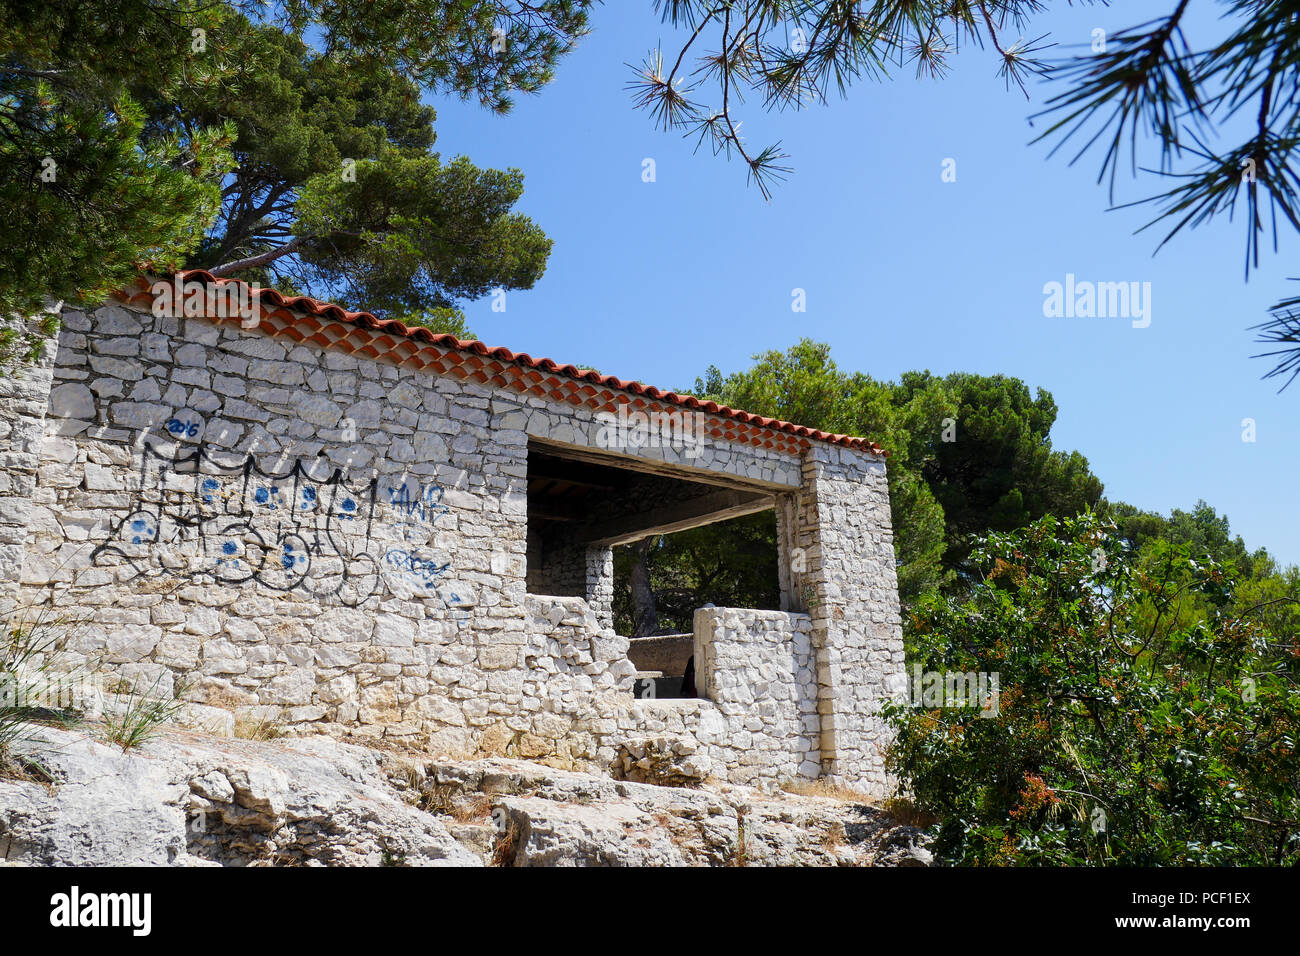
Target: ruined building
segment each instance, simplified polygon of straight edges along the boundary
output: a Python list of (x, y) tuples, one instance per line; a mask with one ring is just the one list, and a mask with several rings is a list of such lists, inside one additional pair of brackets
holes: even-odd
[[(193, 273), (152, 285), (144, 279), (113, 303), (87, 311), (63, 305), (57, 351), (0, 383), (0, 588), (6, 610), (63, 629), (68, 656), (132, 686), (184, 697), (218, 722), (232, 714), (274, 719), (296, 730), (407, 738), (465, 754), (483, 750), (605, 768), (618, 775), (772, 784), (817, 777), (877, 793), (885, 787), (879, 705), (904, 668), (884, 456), (877, 446), (497, 348)], [(631, 642), (613, 631), (613, 547), (765, 509), (776, 509), (782, 610), (701, 607), (691, 636)], [(643, 697), (633, 689), (667, 685), (693, 656), (698, 698)]]

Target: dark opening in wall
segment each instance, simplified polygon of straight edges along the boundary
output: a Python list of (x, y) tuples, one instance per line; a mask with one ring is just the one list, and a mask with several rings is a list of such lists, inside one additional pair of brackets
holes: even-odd
[(635, 637), (691, 632), (694, 610), (705, 605), (766, 610), (780, 610), (780, 594), (775, 513), (769, 510), (668, 535), (656, 535), (614, 550), (614, 622), (619, 633)]
[[(688, 676), (693, 648), (693, 611), (704, 604), (774, 610), (780, 607), (774, 499), (769, 491), (698, 470), (691, 471), (659, 461), (534, 441), (529, 444), (527, 588), (533, 594), (584, 598), (603, 625), (635, 639), (629, 657), (638, 670), (637, 692), (642, 696), (671, 697), (694, 696)], [(653, 636), (659, 641), (637, 640)]]
[(608, 509), (607, 500), (624, 493), (637, 476), (635, 472), (606, 465), (560, 457), (530, 444), (528, 459), (528, 532), (526, 582), (529, 593), (550, 595), (588, 597), (588, 535), (584, 532), (593, 517)]
[[(527, 484), (528, 506), (527, 586), (530, 593), (591, 598), (602, 583), (612, 601), (613, 571), (610, 564), (611, 549), (650, 537), (684, 531), (773, 508), (771, 492), (698, 470), (688, 470), (637, 456), (552, 445), (535, 440), (529, 443)], [(775, 567), (774, 533), (769, 532), (770, 562)], [(765, 527), (772, 528), (770, 514)]]

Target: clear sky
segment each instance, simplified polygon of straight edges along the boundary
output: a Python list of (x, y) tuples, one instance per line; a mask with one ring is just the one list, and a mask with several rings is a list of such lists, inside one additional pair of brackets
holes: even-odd
[[(593, 33), (561, 64), (555, 82), (502, 118), (451, 99), (437, 99), (439, 148), (446, 158), (463, 152), (480, 166), (517, 167), (525, 173), (524, 210), (555, 240), (547, 272), (534, 290), (509, 293), (504, 314), (485, 299), (467, 306), (470, 327), (484, 341), (668, 388), (686, 388), (712, 363), (725, 373), (748, 367), (755, 352), (786, 348), (805, 336), (830, 343), (839, 366), (889, 380), (910, 369), (1010, 374), (1051, 392), (1061, 410), (1051, 436), (1055, 448), (1083, 452), (1111, 497), (1151, 510), (1188, 509), (1201, 497), (1227, 516), (1250, 547), (1264, 546), (1286, 563), (1300, 563), (1300, 516), (1294, 504), (1300, 449), (1300, 382), (1280, 395), (1248, 327), (1267, 318), (1267, 307), (1293, 290), (1298, 241), (1289, 234), (1244, 282), (1244, 223), (1226, 221), (1180, 236), (1153, 258), (1159, 235), (1133, 232), (1150, 218), (1145, 209), (1108, 210), (1107, 190), (1096, 184), (1100, 153), (1069, 167), (1067, 150), (1050, 159), (1028, 122), (1054, 87), (1031, 83), (1031, 99), (1005, 89), (989, 51), (962, 51), (946, 80), (918, 80), (907, 66), (890, 81), (856, 85), (847, 99), (796, 113), (765, 115), (756, 104), (743, 110), (748, 143), (782, 141), (795, 171), (767, 203), (746, 181), (744, 167), (654, 127), (625, 89), (631, 69), (661, 37), (674, 56), (673, 36), (645, 0), (614, 0), (593, 12)], [(1151, 323), (1140, 329), (1124, 318), (1045, 318), (1043, 287), (1070, 274), (1079, 280), (1151, 283)], [(1170, 0), (1126, 0), (1112, 7), (1059, 7), (1035, 22), (1029, 37), (1048, 31), (1062, 45), (1088, 44), (1096, 26), (1113, 33), (1169, 11)], [(1159, 182), (1121, 180), (1122, 201), (1161, 191)], [(806, 290), (807, 312), (791, 311), (794, 288)], [(642, 162), (655, 159), (656, 182), (642, 182)], [(943, 162), (955, 159), (957, 182), (943, 182)], [(1255, 420), (1256, 441), (1242, 441), (1244, 418)]]

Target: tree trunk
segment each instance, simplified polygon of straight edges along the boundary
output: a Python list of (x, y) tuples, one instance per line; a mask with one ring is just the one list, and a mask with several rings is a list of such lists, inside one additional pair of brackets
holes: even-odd
[(630, 586), (634, 609), (634, 621), (633, 636), (652, 636), (658, 631), (658, 619), (654, 595), (650, 583), (648, 563), (648, 553), (657, 536), (652, 535), (637, 542), (631, 546), (633, 562), (630, 572)]

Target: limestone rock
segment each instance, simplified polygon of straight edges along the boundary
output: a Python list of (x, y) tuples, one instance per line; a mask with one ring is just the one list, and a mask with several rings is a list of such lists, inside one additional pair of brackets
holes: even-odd
[(267, 743), (230, 739), (170, 730), (127, 754), (79, 732), (39, 727), (39, 739), (22, 746), (49, 771), (53, 785), (0, 780), (0, 858), (13, 864), (94, 866), (227, 864), (379, 865), (385, 861), (417, 865), (480, 865), (480, 858), (460, 845), (437, 818), (405, 803), (384, 781), (378, 753), (323, 738)]
[(657, 737), (640, 737), (622, 741), (618, 748), (622, 779), (666, 786), (695, 786), (705, 782), (713, 768), (711, 758), (698, 752), (698, 745), (692, 738), (685, 736), (661, 736)]
[[(22, 749), (47, 767), (52, 784), (0, 779), (0, 863), (27, 865), (476, 865), (543, 866), (929, 865), (924, 833), (899, 825), (870, 804), (706, 782), (698, 788), (656, 786), (511, 759), (462, 760), (394, 755), (319, 736), (259, 742), (170, 729), (128, 754), (87, 733), (42, 727)], [(645, 749), (666, 752), (663, 739)]]

